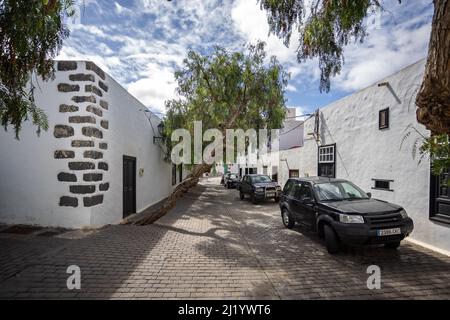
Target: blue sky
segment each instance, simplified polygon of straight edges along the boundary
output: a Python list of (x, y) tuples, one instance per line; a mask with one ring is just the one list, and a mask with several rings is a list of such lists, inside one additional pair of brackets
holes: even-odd
[(369, 35), (364, 43), (351, 44), (345, 50), (345, 64), (340, 75), (332, 80), (331, 92), (319, 93), (319, 72), (317, 61), (313, 60), (301, 64), (297, 63), (295, 48), (299, 45), (294, 33), (289, 48), (285, 47), (277, 37), (268, 35), (268, 27), (265, 12), (260, 10), (256, 0), (159, 0), (79, 0), (80, 6), (76, 18), (69, 21), (71, 36), (65, 42), (58, 59), (88, 59), (97, 63), (138, 99), (154, 111), (164, 112), (164, 101), (175, 97), (176, 84), (173, 75), (190, 49), (206, 53), (215, 45), (221, 45), (230, 50), (242, 50), (246, 42), (266, 41), (269, 55), (275, 55), (291, 74), (287, 95), (287, 105), (298, 109), (297, 114), (308, 113), (365, 87), (409, 65), (426, 56), (430, 32), (433, 5), (431, 0), (417, 0), (403, 1), (400, 5), (397, 0), (384, 0), (386, 10), (378, 20), (375, 16), (368, 19)]

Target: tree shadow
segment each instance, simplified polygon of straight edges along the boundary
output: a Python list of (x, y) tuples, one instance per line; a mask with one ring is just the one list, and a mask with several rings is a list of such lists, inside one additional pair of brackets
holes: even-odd
[[(1, 283), (0, 297), (16, 298), (202, 298), (289, 299), (403, 299), (413, 297), (450, 298), (450, 259), (428, 250), (406, 243), (397, 251), (386, 250), (380, 247), (348, 248), (338, 255), (329, 256), (321, 240), (305, 227), (298, 225), (291, 230), (284, 228), (277, 204), (266, 202), (255, 205), (248, 201), (241, 201), (236, 192), (218, 186), (200, 185), (179, 199), (177, 205), (166, 215), (152, 225), (145, 226), (123, 225), (107, 226), (87, 238), (71, 241), (60, 250), (36, 257), (19, 275)], [(366, 287), (368, 265), (380, 265), (382, 290), (370, 290)], [(68, 290), (66, 284), (68, 275), (65, 271), (69, 265), (78, 265), (81, 270), (81, 290)]]

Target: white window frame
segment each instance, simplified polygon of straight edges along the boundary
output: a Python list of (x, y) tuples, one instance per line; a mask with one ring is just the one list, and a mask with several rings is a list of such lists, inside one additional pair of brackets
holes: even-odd
[(319, 156), (318, 163), (322, 164), (323, 163), (335, 163), (335, 145), (329, 145), (327, 146), (319, 147)]

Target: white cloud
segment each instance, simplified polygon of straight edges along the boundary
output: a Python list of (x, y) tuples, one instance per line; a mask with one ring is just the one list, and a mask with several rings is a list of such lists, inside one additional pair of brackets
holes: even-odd
[(352, 91), (361, 89), (368, 86), (385, 77), (425, 57), (427, 53), (428, 45), (431, 29), (430, 24), (426, 24), (413, 30), (399, 24), (394, 30), (383, 29), (375, 30), (374, 29), (364, 44), (357, 44), (349, 46), (345, 51), (345, 56), (346, 62), (340, 75), (333, 81), (332, 85), (340, 89), (347, 91)]
[[(345, 50), (345, 62), (341, 74), (332, 80), (332, 89), (336, 88), (346, 91), (352, 91), (361, 89), (377, 81), (422, 58), (426, 55), (430, 31), (430, 12), (426, 8), (430, 6), (432, 0), (418, 0), (413, 3), (409, 2), (399, 5), (398, 2), (385, 4), (387, 9), (382, 18), (383, 24), (381, 29), (377, 29), (372, 26), (368, 29), (370, 33), (363, 44), (359, 43), (349, 45)], [(267, 50), (270, 55), (276, 55), (285, 66), (291, 74), (291, 81), (287, 90), (294, 93), (297, 85), (311, 87), (314, 82), (313, 89), (318, 89), (317, 80), (321, 77), (317, 59), (309, 60), (299, 64), (296, 57), (296, 49), (298, 45), (297, 33), (293, 32), (290, 47), (285, 47), (281, 40), (274, 36), (268, 36), (269, 30), (266, 15), (255, 1), (237, 0), (231, 14), (236, 28), (245, 40), (249, 41), (264, 40), (267, 44)]]
[(138, 99), (145, 105), (153, 110), (161, 112), (165, 112), (165, 106), (164, 102), (175, 97), (176, 84), (173, 75), (173, 70), (169, 68), (162, 68), (155, 64), (150, 64), (147, 69), (147, 76), (131, 83), (127, 87), (128, 91)]
[[(267, 45), (266, 49), (269, 55), (276, 55), (280, 62), (289, 64), (296, 63), (296, 54), (294, 50), (286, 47), (280, 39), (273, 35), (269, 35), (269, 28), (266, 15), (259, 7), (256, 1), (238, 0), (235, 4), (231, 11), (231, 17), (236, 28), (241, 34), (246, 41), (253, 43), (259, 40), (265, 41)], [(298, 42), (293, 36), (291, 48), (294, 48)]]
[[(81, 20), (82, 24), (72, 26), (71, 36), (65, 43), (59, 59), (88, 59), (94, 61), (146, 105), (160, 110), (164, 110), (164, 101), (176, 97), (175, 92), (176, 84), (173, 78), (174, 71), (181, 66), (183, 60), (190, 49), (205, 53), (210, 51), (213, 45), (221, 45), (230, 50), (242, 49), (243, 42), (266, 41), (268, 54), (277, 56), (279, 60), (291, 74), (291, 80), (287, 88), (290, 97), (307, 92), (318, 93), (318, 81), (320, 74), (316, 58), (301, 64), (297, 63), (296, 50), (298, 43), (298, 36), (293, 32), (290, 48), (285, 47), (281, 40), (274, 36), (269, 36), (269, 29), (265, 12), (261, 10), (256, 0), (179, 0), (175, 1), (155, 0), (136, 0), (127, 4), (110, 1), (102, 2), (102, 15), (92, 16), (100, 10), (89, 1), (89, 9)], [(332, 87), (349, 92), (369, 85), (424, 56), (430, 31), (429, 12), (424, 8), (432, 4), (431, 0), (416, 0), (398, 5), (397, 1), (388, 8), (399, 22), (397, 25), (387, 24), (382, 30), (371, 29), (370, 34), (363, 45), (357, 44), (349, 46), (345, 52), (346, 63), (343, 68), (341, 75), (332, 81)], [(305, 112), (299, 106), (299, 112)]]
[(287, 91), (292, 92), (296, 92), (297, 90), (298, 89), (294, 86), (290, 84), (288, 84), (286, 88)]

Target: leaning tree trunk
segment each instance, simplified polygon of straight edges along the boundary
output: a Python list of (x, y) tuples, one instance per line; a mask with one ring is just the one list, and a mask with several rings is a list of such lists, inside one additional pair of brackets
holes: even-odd
[(170, 209), (174, 207), (176, 203), (176, 200), (180, 197), (192, 187), (196, 185), (205, 172), (209, 172), (213, 165), (205, 164), (194, 165), (192, 172), (175, 188), (171, 194), (165, 201), (162, 207), (158, 209), (147, 217), (143, 219), (137, 221), (133, 224), (140, 225), (147, 225), (152, 223), (167, 213)]
[[(152, 223), (164, 215), (172, 208), (175, 206), (177, 198), (181, 197), (180, 196), (198, 183), (200, 177), (205, 173), (210, 171), (213, 165), (204, 163), (203, 164), (195, 165), (193, 169), (189, 175), (178, 185), (172, 193), (166, 200), (162, 207), (150, 215), (150, 217), (139, 220), (134, 224), (141, 225), (146, 225)], [(238, 107), (228, 120), (221, 128), (222, 135), (225, 140), (226, 134), (226, 129), (231, 127), (233, 125), (243, 109), (244, 109), (247, 103), (243, 104)]]
[(418, 108), (416, 112), (418, 122), (423, 124), (434, 133), (445, 133), (450, 134), (450, 0), (434, 0), (434, 12), (429, 50), (424, 77), (420, 90), (416, 98), (416, 104)]

